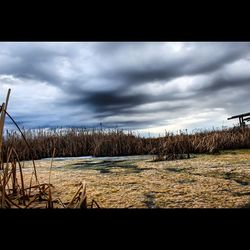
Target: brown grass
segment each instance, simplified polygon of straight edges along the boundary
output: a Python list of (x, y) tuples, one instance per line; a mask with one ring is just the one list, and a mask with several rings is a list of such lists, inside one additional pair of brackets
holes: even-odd
[[(249, 197), (250, 193), (250, 150), (235, 150), (228, 152), (223, 152), (219, 155), (214, 155), (210, 154), (204, 155), (200, 154), (188, 159), (168, 161), (152, 162), (152, 157), (148, 156), (146, 160), (133, 160), (129, 157), (123, 162), (116, 162), (108, 167), (103, 166), (99, 159), (69, 159), (62, 161), (54, 161), (52, 170), (51, 179), (54, 187), (52, 187), (54, 198), (60, 197), (63, 203), (68, 204), (76, 192), (80, 182), (84, 179), (87, 184), (87, 189), (88, 201), (95, 200), (103, 208), (233, 208), (244, 207), (250, 203)], [(40, 179), (45, 183), (48, 178), (50, 164), (50, 160), (38, 160), (36, 161)], [(25, 162), (25, 172), (27, 179), (27, 184), (32, 172), (32, 161)], [(102, 167), (110, 171), (102, 172)], [(94, 162), (99, 164), (85, 164)]]
[[(192, 134), (188, 134), (182, 131), (178, 134), (168, 133), (163, 137), (155, 138), (144, 138), (119, 130), (89, 130), (72, 128), (65, 130), (62, 129), (48, 130), (41, 129), (37, 130), (27, 130), (23, 132), (24, 136), (14, 131), (10, 132), (8, 131), (3, 143), (4, 161), (6, 161), (8, 148), (15, 147), (21, 160), (31, 160), (51, 157), (54, 147), (56, 151), (55, 157), (72, 157), (92, 155), (93, 156), (112, 156), (141, 155), (150, 154), (157, 155), (157, 160), (171, 160), (183, 158), (189, 158), (190, 154), (205, 153), (217, 154), (220, 150), (235, 149), (250, 148), (250, 128), (235, 128), (213, 131), (202, 131)], [(23, 140), (23, 136), (28, 141)]]

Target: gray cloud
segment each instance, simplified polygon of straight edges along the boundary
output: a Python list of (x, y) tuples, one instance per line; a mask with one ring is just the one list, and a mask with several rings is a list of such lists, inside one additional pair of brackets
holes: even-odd
[[(206, 74), (217, 70), (229, 63), (231, 63), (240, 58), (249, 55), (250, 44), (246, 43), (238, 43), (235, 47), (235, 43), (192, 43), (183, 46), (187, 49), (181, 56), (170, 53), (162, 54), (163, 44), (158, 45), (157, 43), (129, 43), (127, 44), (111, 43), (109, 44), (101, 44), (98, 51), (101, 52), (99, 56), (103, 54), (112, 58), (114, 52), (124, 59), (119, 61), (122, 66), (112, 65), (109, 70), (105, 71), (101, 77), (117, 80), (121, 80), (127, 84), (135, 84), (148, 82), (156, 80), (164, 80), (166, 81), (172, 78), (191, 75)], [(132, 62), (130, 67), (126, 64), (127, 60), (136, 61), (138, 66), (136, 68)], [(148, 56), (144, 56), (144, 54), (153, 49), (157, 51), (155, 51), (156, 56), (153, 56), (151, 51)], [(126, 60), (126, 54), (132, 54), (136, 53), (135, 57), (129, 57)]]

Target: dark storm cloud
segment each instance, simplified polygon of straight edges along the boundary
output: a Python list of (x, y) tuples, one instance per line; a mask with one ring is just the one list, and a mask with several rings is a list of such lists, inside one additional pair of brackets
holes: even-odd
[[(127, 50), (138, 52), (137, 58), (132, 58), (132, 60), (138, 60), (138, 67), (132, 67), (134, 66), (123, 68), (117, 68), (116, 65), (110, 70), (103, 73), (102, 77), (115, 80), (119, 80), (127, 84), (136, 84), (159, 80), (163, 80), (167, 81), (173, 78), (180, 77), (184, 75), (189, 76), (189, 75), (206, 74), (218, 70), (226, 64), (231, 63), (240, 58), (249, 54), (250, 45), (247, 43), (238, 43), (236, 47), (234, 43), (224, 43), (220, 44), (212, 43), (196, 43), (190, 46), (190, 51), (182, 56), (169, 55), (155, 58), (152, 60), (149, 58), (139, 58), (143, 53), (147, 53), (148, 46), (140, 43), (112, 43), (108, 44), (102, 44), (98, 46), (98, 53), (113, 57), (112, 56), (113, 53), (123, 54), (125, 59)], [(151, 42), (149, 46), (152, 46)]]
[[(155, 112), (164, 111), (167, 113), (180, 111), (181, 110), (183, 109), (183, 105), (173, 106), (161, 104), (161, 106), (160, 108), (158, 107), (150, 109), (150, 110), (146, 108), (141, 110), (125, 108), (119, 111), (119, 113), (127, 116), (135, 115), (139, 115), (139, 116), (146, 113), (150, 115), (150, 114), (154, 114)], [(98, 112), (98, 115), (95, 115), (95, 118), (101, 119), (106, 117), (113, 116), (117, 114), (118, 114), (118, 110), (116, 109), (111, 109), (108, 111), (105, 110)], [(186, 104), (185, 109), (189, 108), (188, 107)]]
[[(186, 116), (199, 112), (200, 107), (209, 109), (218, 108), (224, 109), (227, 114), (234, 110), (232, 103), (234, 92), (230, 98), (227, 91), (243, 90), (237, 94), (240, 98), (249, 89), (250, 81), (250, 74), (247, 69), (250, 56), (250, 43), (192, 43), (176, 43), (126, 42), (97, 43), (0, 43), (0, 84), (10, 82), (15, 90), (15, 86), (25, 86), (27, 81), (38, 87), (29, 95), (43, 97), (39, 99), (34, 97), (31, 101), (37, 100), (37, 106), (43, 98), (44, 88), (56, 87), (59, 94), (54, 97), (56, 90), (51, 94), (49, 101), (44, 101), (43, 106), (48, 102), (53, 103), (54, 111), (46, 105), (38, 119), (34, 119), (35, 105), (26, 104), (31, 111), (29, 115), (21, 117), (26, 124), (38, 125), (73, 125), (85, 123), (92, 124), (103, 121), (108, 125), (120, 124), (118, 126), (142, 128), (153, 126), (162, 126), (167, 123), (167, 119), (174, 119), (182, 115)], [(249, 100), (242, 100), (242, 104), (238, 106), (238, 110), (249, 104)], [(190, 77), (195, 80), (185, 87)], [(213, 96), (219, 96), (219, 100), (212, 101)], [(243, 61), (243, 68), (236, 63)], [(46, 117), (51, 119), (51, 123), (46, 122)], [(47, 85), (41, 85), (42, 81)], [(50, 114), (46, 115), (49, 109)], [(18, 114), (23, 111), (19, 110)]]
[(101, 112), (107, 110), (114, 110), (128, 108), (144, 103), (147, 103), (150, 98), (150, 96), (141, 94), (142, 95), (129, 95), (123, 96), (118, 89), (114, 91), (106, 92), (97, 92), (87, 93), (87, 95), (82, 99), (77, 99), (71, 102), (76, 105), (82, 104), (85, 105), (89, 105), (94, 108), (97, 112)]
[(70, 100), (63, 101), (59, 101), (58, 104), (62, 105), (79, 106), (87, 106), (96, 114), (95, 117), (100, 118), (111, 116), (119, 114), (119, 115), (140, 114), (147, 112), (156, 112), (162, 109), (174, 112), (175, 111), (183, 107), (184, 106), (178, 105), (173, 106), (169, 105), (161, 104), (161, 107), (155, 108), (152, 110), (145, 109), (141, 110), (132, 110), (130, 109), (141, 105), (154, 103), (164, 101), (172, 101), (178, 99), (180, 100), (185, 98), (177, 97), (173, 94), (168, 96), (166, 94), (162, 94), (154, 96), (150, 93), (146, 94), (141, 93), (137, 94), (125, 94), (120, 89), (107, 92), (102, 91), (86, 92), (81, 94), (81, 97)]
[(199, 95), (201, 92), (205, 94), (205, 93), (209, 94), (210, 93), (216, 92), (221, 90), (230, 88), (232, 91), (246, 87), (250, 86), (250, 75), (247, 77), (239, 77), (235, 79), (233, 79), (222, 77), (218, 77), (213, 80), (210, 84), (209, 86), (202, 88), (200, 92), (199, 91)]

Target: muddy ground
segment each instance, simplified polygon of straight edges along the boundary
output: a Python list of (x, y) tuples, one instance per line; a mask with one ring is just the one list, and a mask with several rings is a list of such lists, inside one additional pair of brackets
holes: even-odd
[[(237, 208), (250, 207), (250, 150), (235, 150), (231, 151), (225, 151), (218, 155), (193, 155), (191, 159), (168, 161), (154, 162), (151, 156), (140, 157), (90, 158), (64, 159), (54, 159), (51, 175), (51, 183), (53, 184), (52, 193), (53, 198), (59, 198), (64, 202), (69, 202), (77, 190), (82, 181), (86, 181), (88, 203), (93, 199), (103, 208)], [(48, 183), (50, 163), (48, 159), (36, 161), (37, 170), (39, 181)], [(24, 167), (24, 174), (26, 185), (29, 186), (31, 174), (33, 170), (31, 162), (25, 162)]]

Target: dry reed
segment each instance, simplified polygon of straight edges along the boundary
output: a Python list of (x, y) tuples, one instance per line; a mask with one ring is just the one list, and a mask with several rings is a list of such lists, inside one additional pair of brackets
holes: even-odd
[[(0, 202), (0, 208), (53, 208), (56, 203), (58, 208), (87, 208), (86, 184), (82, 183), (72, 200), (69, 206), (67, 206), (58, 198), (53, 201), (51, 187), (52, 187), (51, 180), (51, 170), (56, 150), (54, 146), (53, 150), (51, 164), (49, 174), (49, 183), (39, 183), (34, 158), (34, 152), (30, 143), (27, 139), (25, 135), (17, 124), (7, 111), (7, 107), (11, 90), (9, 88), (5, 103), (0, 106)], [(4, 125), (6, 114), (14, 123), (22, 136), (17, 139), (12, 137), (12, 140), (7, 143), (3, 139)], [(27, 152), (32, 160), (34, 170), (31, 176), (30, 182), (28, 187), (25, 186), (24, 179), (24, 171), (23, 173), (24, 161), (22, 165), (21, 163), (23, 159), (22, 151)], [(34, 173), (36, 184), (32, 186), (33, 177)], [(93, 207), (93, 200), (90, 207)]]
[(51, 153), (55, 147), (55, 157), (69, 157), (86, 156), (90, 155), (95, 156), (115, 156), (138, 155), (152, 154), (158, 156), (158, 159), (166, 160), (170, 160), (182, 158), (189, 158), (190, 154), (203, 153), (219, 153), (220, 150), (235, 149), (250, 148), (250, 128), (239, 128), (235, 127), (230, 129), (207, 131), (200, 131), (193, 134), (189, 134), (181, 131), (177, 134), (170, 133), (166, 133), (164, 137), (154, 138), (144, 138), (139, 136), (135, 136), (132, 132), (126, 133), (121, 130), (87, 130), (79, 128), (46, 130), (45, 129), (33, 130), (26, 130), (24, 134), (26, 141), (15, 131), (7, 132), (3, 143), (4, 161), (6, 162), (8, 148), (12, 146), (16, 149), (21, 160), (31, 160), (51, 157)]

